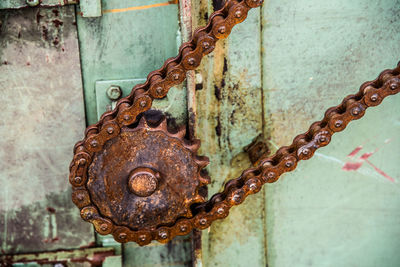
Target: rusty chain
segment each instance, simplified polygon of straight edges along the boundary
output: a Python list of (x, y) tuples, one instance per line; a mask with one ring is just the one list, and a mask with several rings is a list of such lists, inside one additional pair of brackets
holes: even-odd
[(92, 223), (100, 234), (112, 234), (117, 241), (122, 242), (134, 241), (141, 245), (145, 245), (154, 240), (164, 243), (170, 241), (173, 237), (190, 233), (192, 229), (207, 229), (213, 221), (227, 217), (231, 207), (242, 203), (247, 196), (258, 192), (263, 184), (277, 181), (283, 173), (291, 171), (296, 168), (298, 161), (310, 159), (316, 150), (329, 144), (333, 133), (344, 130), (349, 122), (361, 118), (368, 107), (379, 105), (386, 96), (398, 93), (400, 89), (400, 62), (395, 69), (383, 71), (376, 80), (364, 83), (356, 94), (347, 96), (340, 105), (328, 109), (323, 119), (312, 124), (308, 131), (295, 137), (291, 145), (282, 147), (272, 156), (259, 161), (257, 166), (245, 170), (239, 178), (233, 179), (226, 183), (223, 191), (212, 196), (208, 201), (193, 206), (193, 218), (180, 218), (172, 225), (165, 225), (149, 230), (138, 229), (134, 231), (127, 227), (114, 225), (110, 219), (103, 218), (92, 204), (89, 194), (85, 185), (89, 166), (95, 153), (101, 150), (106, 142), (119, 134), (121, 128), (135, 123), (138, 116), (151, 108), (153, 99), (157, 99), (165, 97), (172, 86), (182, 83), (186, 76), (186, 71), (196, 69), (200, 64), (202, 57), (214, 51), (216, 41), (227, 37), (235, 25), (245, 20), (250, 9), (258, 7), (262, 4), (263, 0), (229, 0), (222, 8), (211, 15), (207, 25), (195, 31), (191, 40), (180, 47), (178, 56), (167, 60), (161, 68), (149, 74), (145, 83), (135, 86), (130, 94), (118, 102), (115, 109), (102, 115), (99, 121), (86, 129), (84, 139), (76, 144), (74, 148), (74, 157), (71, 163), (69, 180), (73, 187), (72, 200), (81, 210), (81, 215), (83, 219)]

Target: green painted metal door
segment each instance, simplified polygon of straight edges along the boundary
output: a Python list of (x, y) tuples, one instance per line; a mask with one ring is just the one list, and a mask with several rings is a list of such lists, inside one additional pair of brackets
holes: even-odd
[[(9, 0), (0, 12), (0, 83), (2, 90), (1, 103), (5, 112), (1, 121), (0, 222), (2, 263), (9, 264), (14, 261), (16, 266), (40, 264), (78, 266), (96, 264), (106, 266), (350, 266), (400, 266), (400, 222), (398, 185), (400, 173), (396, 160), (400, 154), (400, 124), (399, 95), (389, 98), (381, 106), (368, 111), (363, 119), (353, 123), (342, 133), (336, 135), (329, 146), (318, 151), (312, 160), (300, 163), (297, 169), (248, 199), (241, 205), (232, 209), (227, 219), (214, 222), (210, 228), (172, 241), (166, 245), (155, 243), (143, 248), (131, 243), (119, 245), (110, 237), (96, 235), (90, 225), (80, 220), (78, 210), (72, 206), (67, 178), (72, 146), (82, 136), (85, 125), (95, 123), (104, 111), (113, 108), (114, 102), (107, 95), (107, 90), (112, 86), (121, 88), (122, 95), (127, 95), (135, 84), (143, 82), (149, 72), (160, 67), (166, 59), (176, 55), (180, 44), (188, 38), (195, 27), (205, 24), (210, 14), (222, 5), (223, 1), (110, 0), (81, 2), (79, 6), (39, 7), (10, 10), (10, 6), (23, 3)], [(355, 92), (363, 81), (374, 79), (381, 70), (394, 67), (400, 59), (400, 1), (396, 0), (334, 0), (329, 2), (312, 0), (266, 0), (262, 8), (251, 11), (246, 21), (235, 27), (228, 39), (218, 43), (214, 52), (204, 59), (198, 70), (190, 72), (184, 84), (172, 89), (166, 98), (156, 102), (155, 107), (163, 111), (179, 125), (188, 124), (202, 142), (201, 153), (210, 157), (211, 163), (207, 168), (213, 182), (209, 185), (209, 196), (219, 191), (225, 182), (240, 175), (241, 171), (251, 165), (246, 148), (256, 140), (263, 140), (271, 152), (288, 143), (299, 133), (306, 131), (309, 125), (323, 116), (324, 110), (339, 103), (345, 95)]]

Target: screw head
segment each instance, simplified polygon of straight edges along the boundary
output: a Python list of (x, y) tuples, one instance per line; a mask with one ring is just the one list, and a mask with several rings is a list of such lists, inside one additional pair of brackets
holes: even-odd
[(319, 138), (319, 142), (323, 143), (327, 140), (325, 136), (320, 136)]
[(370, 100), (373, 102), (377, 101), (379, 97), (378, 94), (374, 93), (376, 94), (371, 95)]
[(125, 121), (129, 121), (131, 118), (131, 116), (127, 114), (123, 116), (123, 118)]
[(80, 158), (78, 162), (79, 165), (83, 165), (86, 164), (86, 159), (84, 158)]
[(206, 225), (207, 221), (205, 218), (201, 218), (199, 221), (200, 225)]
[(38, 0), (26, 0), (26, 4), (27, 2), (28, 6), (33, 7), (39, 5), (40, 1)]
[(113, 86), (115, 85), (111, 86), (107, 89), (106, 93), (109, 99), (114, 101), (119, 99), (122, 95), (122, 91), (120, 87), (118, 86)]
[(78, 176), (74, 178), (75, 183), (80, 184), (82, 181), (82, 177)]

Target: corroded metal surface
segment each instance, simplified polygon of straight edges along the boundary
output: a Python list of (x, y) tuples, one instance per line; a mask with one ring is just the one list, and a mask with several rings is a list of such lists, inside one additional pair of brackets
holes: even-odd
[[(103, 115), (98, 123), (87, 128), (85, 140), (77, 143), (74, 150), (75, 155), (70, 167), (70, 182), (74, 187), (73, 200), (81, 210), (81, 216), (86, 220), (92, 221), (97, 231), (102, 234), (108, 234), (112, 232), (117, 241), (123, 242), (130, 241), (135, 241), (142, 245), (147, 244), (154, 239), (164, 243), (177, 235), (184, 235), (190, 232), (193, 226), (191, 222), (184, 218), (179, 218), (182, 222), (176, 220), (172, 226), (166, 226), (148, 231), (143, 231), (120, 227), (114, 227), (110, 220), (102, 217), (94, 206), (90, 206), (91, 198), (85, 191), (84, 186), (88, 178), (88, 169), (96, 153), (102, 151), (108, 141), (116, 137), (136, 121), (138, 115), (150, 109), (153, 99), (164, 98), (173, 85), (180, 84), (185, 79), (186, 71), (194, 69), (199, 66), (202, 57), (211, 52), (215, 47), (215, 42), (228, 36), (233, 26), (243, 21), (247, 16), (249, 10), (262, 4), (261, 0), (246, 0), (244, 1), (228, 1), (222, 8), (211, 15), (208, 25), (197, 30), (190, 41), (183, 44), (180, 49), (180, 55), (174, 58), (169, 59), (160, 70), (154, 71), (148, 76), (146, 83), (134, 87), (130, 95), (118, 101), (116, 109)], [(209, 222), (205, 219), (201, 219), (196, 223), (206, 228)], [(220, 216), (224, 216), (223, 210), (219, 209)], [(199, 163), (201, 167), (205, 166), (204, 161)]]
[[(245, 170), (240, 177), (227, 182), (223, 191), (211, 197), (209, 201), (191, 207), (190, 218), (184, 217), (176, 217), (175, 223), (164, 226), (159, 225), (150, 232), (140, 229), (131, 229), (120, 227), (113, 227), (109, 220), (101, 217), (94, 206), (88, 206), (91, 200), (83, 198), (75, 202), (81, 209), (82, 218), (93, 222), (98, 232), (105, 234), (112, 232), (118, 242), (134, 241), (142, 245), (148, 244), (153, 238), (163, 243), (178, 235), (187, 234), (192, 228), (205, 229), (215, 220), (225, 218), (228, 214), (231, 207), (242, 203), (247, 196), (258, 192), (263, 184), (275, 182), (284, 173), (295, 169), (298, 161), (310, 159), (316, 150), (329, 144), (332, 135), (345, 129), (349, 122), (361, 118), (367, 108), (380, 104), (383, 99), (400, 91), (400, 62), (398, 67), (392, 70), (386, 70), (374, 81), (363, 84), (358, 93), (346, 97), (340, 105), (328, 109), (323, 120), (313, 123), (307, 132), (296, 137), (290, 146), (281, 147), (273, 156), (260, 160), (256, 167)], [(212, 51), (217, 39), (226, 38), (234, 25), (244, 20), (250, 8), (260, 6), (263, 1), (228, 1), (223, 8), (212, 15), (208, 26), (195, 31), (192, 41), (182, 45), (179, 56), (166, 62), (161, 70), (150, 73), (147, 82), (134, 88), (131, 95), (118, 102), (116, 110), (104, 114), (98, 123), (88, 128), (86, 132), (86, 138), (75, 146), (75, 156), (71, 166), (70, 181), (77, 190), (86, 182), (89, 164), (96, 164), (93, 160), (100, 153), (107, 150), (111, 140), (124, 133), (125, 129), (134, 123), (139, 115), (150, 108), (154, 98), (161, 98), (165, 96), (172, 85), (182, 82), (185, 76), (185, 71), (194, 69), (199, 65), (202, 57)], [(157, 176), (153, 173), (146, 173), (147, 178)], [(125, 170), (124, 176), (129, 177), (129, 173)]]
[(154, 229), (163, 224), (173, 224), (178, 217), (192, 217), (190, 206), (195, 203), (204, 201), (203, 197), (198, 194), (198, 187), (208, 183), (208, 179), (200, 174), (201, 168), (207, 164), (206, 160), (194, 156), (199, 144), (198, 142), (185, 144), (181, 138), (186, 134), (184, 130), (171, 135), (167, 129), (166, 120), (162, 121), (160, 125), (154, 128), (150, 127), (143, 117), (138, 127), (131, 129), (127, 128), (123, 129), (119, 136), (107, 142), (102, 151), (96, 153), (89, 169), (89, 175), (87, 185), (92, 201), (102, 215), (109, 218), (117, 225), (126, 226), (132, 229)]

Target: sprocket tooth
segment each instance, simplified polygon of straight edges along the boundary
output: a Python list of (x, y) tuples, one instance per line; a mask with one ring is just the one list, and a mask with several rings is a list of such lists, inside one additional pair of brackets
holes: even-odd
[(199, 169), (202, 169), (206, 167), (209, 163), (210, 162), (208, 157), (204, 156), (196, 156), (196, 159), (195, 160), (199, 167)]
[(185, 126), (181, 126), (177, 132), (175, 133), (170, 133), (171, 135), (172, 136), (177, 138), (183, 140), (185, 135), (186, 135), (186, 128)]
[(139, 122), (138, 127), (143, 128), (150, 128), (149, 124), (144, 116), (143, 115)]
[(200, 147), (201, 143), (202, 142), (198, 139), (193, 139), (195, 140), (188, 141), (187, 144), (185, 144), (186, 147), (194, 153), (197, 153)]
[(167, 120), (165, 116), (161, 121), (157, 127), (159, 129), (162, 131), (166, 132), (168, 131), (167, 128)]
[(199, 180), (201, 186), (210, 184), (211, 180), (210, 176), (201, 172), (200, 173), (198, 177), (198, 181)]

